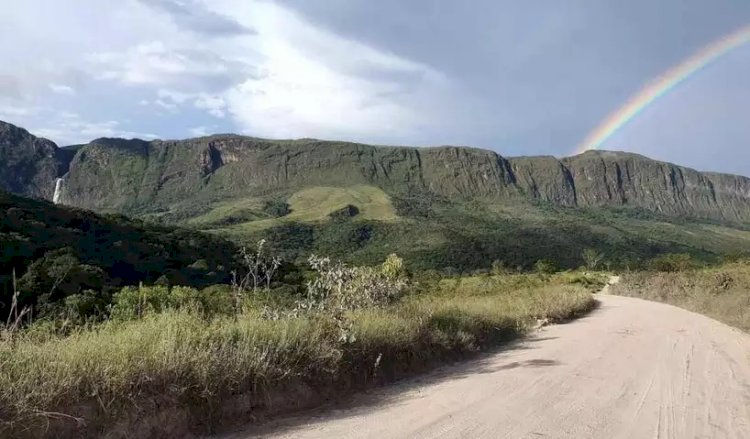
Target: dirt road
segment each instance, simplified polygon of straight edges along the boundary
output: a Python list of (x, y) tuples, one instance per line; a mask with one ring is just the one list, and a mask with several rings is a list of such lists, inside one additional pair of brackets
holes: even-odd
[(349, 402), (346, 409), (327, 409), (280, 421), (256, 431), (247, 431), (232, 437), (334, 438), (750, 438), (750, 336), (708, 318), (666, 305), (630, 298), (602, 295), (600, 308), (588, 316), (568, 324), (546, 327), (527, 340), (470, 362), (443, 368), (432, 374), (367, 393)]

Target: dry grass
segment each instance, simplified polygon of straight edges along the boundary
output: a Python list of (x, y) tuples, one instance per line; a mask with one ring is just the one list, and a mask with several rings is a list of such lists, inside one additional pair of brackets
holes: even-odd
[(670, 273), (648, 272), (629, 273), (621, 277), (621, 282), (610, 290), (613, 294), (635, 297), (668, 303), (709, 316), (723, 322), (746, 331), (750, 331), (750, 262), (736, 262), (714, 267)]
[[(560, 276), (549, 278), (534, 276), (484, 276), (438, 282), (390, 307), (352, 312), (354, 343), (340, 343), (335, 325), (322, 317), (289, 318), (275, 321), (261, 320), (251, 313), (235, 321), (227, 317), (208, 321), (186, 310), (154, 314), (138, 321), (111, 322), (61, 338), (30, 332), (22, 335), (15, 345), (0, 342), (0, 436), (96, 436), (110, 433), (115, 422), (177, 409), (190, 412), (190, 416), (177, 417), (193, 432), (204, 432), (226, 421), (222, 407), (241, 394), (250, 400), (245, 417), (267, 409), (272, 396), (300, 383), (321, 392), (344, 391), (422, 370), (437, 362), (459, 357), (488, 345), (520, 335), (542, 319), (565, 319), (577, 316), (593, 307), (590, 289)], [(138, 436), (166, 437), (174, 426), (165, 421), (147, 431), (138, 430)], [(72, 417), (83, 418), (87, 426), (77, 426)]]

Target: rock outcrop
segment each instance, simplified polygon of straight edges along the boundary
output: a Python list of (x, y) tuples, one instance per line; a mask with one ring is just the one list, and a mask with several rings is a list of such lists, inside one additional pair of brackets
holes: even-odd
[(56, 178), (65, 172), (69, 158), (51, 141), (33, 136), (26, 130), (4, 122), (0, 121), (0, 188), (15, 193), (30, 197), (51, 199), (54, 193)]

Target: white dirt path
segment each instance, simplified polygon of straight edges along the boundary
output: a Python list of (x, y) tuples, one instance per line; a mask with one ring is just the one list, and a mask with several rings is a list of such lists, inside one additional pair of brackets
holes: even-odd
[(602, 305), (590, 315), (567, 324), (544, 327), (532, 336), (505, 349), (467, 362), (441, 368), (433, 373), (365, 393), (348, 401), (346, 408), (323, 409), (284, 419), (230, 436), (235, 439), (258, 437), (293, 438), (672, 438), (750, 438), (750, 336), (706, 317), (664, 304), (603, 294), (597, 296)]

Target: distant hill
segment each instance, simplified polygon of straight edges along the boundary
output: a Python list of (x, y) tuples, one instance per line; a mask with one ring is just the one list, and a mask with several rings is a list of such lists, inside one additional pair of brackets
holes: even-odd
[(566, 267), (581, 264), (580, 253), (586, 246), (606, 250), (617, 263), (630, 264), (663, 252), (682, 251), (706, 257), (747, 251), (750, 237), (744, 230), (750, 222), (750, 178), (702, 172), (628, 153), (596, 151), (561, 159), (550, 157), (503, 157), (492, 151), (452, 146), (425, 148), (378, 146), (310, 139), (272, 140), (233, 135), (218, 135), (185, 140), (151, 141), (102, 138), (65, 150), (4, 123), (0, 140), (0, 160), (7, 155), (17, 162), (35, 164), (4, 168), (3, 187), (15, 193), (51, 199), (59, 177), (59, 202), (103, 213), (119, 213), (163, 223), (178, 224), (224, 234), (240, 243), (266, 236), (291, 258), (313, 251), (364, 262), (374, 261), (395, 250), (421, 268), (465, 270), (489, 266), (493, 260), (528, 268), (538, 259), (549, 258)]

